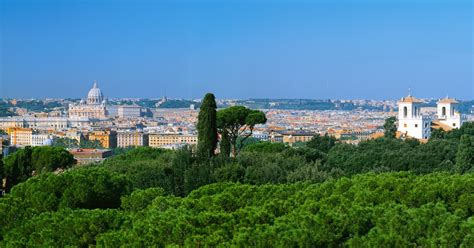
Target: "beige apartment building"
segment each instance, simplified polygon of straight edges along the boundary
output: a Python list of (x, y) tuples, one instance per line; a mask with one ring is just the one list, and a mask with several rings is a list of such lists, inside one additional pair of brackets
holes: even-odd
[(7, 132), (9, 133), (10, 137), (10, 145), (15, 146), (31, 146), (32, 142), (33, 130), (34, 129), (28, 128), (12, 127), (14, 128), (8, 128)]
[(285, 143), (292, 144), (302, 142), (307, 142), (311, 140), (315, 135), (315, 133), (284, 133), (283, 136), (283, 143)]
[(88, 139), (91, 141), (97, 140), (101, 143), (102, 147), (107, 148), (113, 148), (117, 147), (117, 132), (113, 131), (102, 130), (100, 131), (94, 131), (90, 133), (89, 132)]
[(123, 147), (121, 148), (129, 147), (148, 146), (148, 141), (149, 139), (148, 134), (145, 134), (141, 132), (118, 132), (117, 135), (117, 147)]
[(149, 137), (149, 146), (152, 147), (160, 147), (173, 145), (180, 144), (196, 145), (198, 140), (197, 135), (193, 135), (187, 134), (186, 135), (180, 134), (150, 134)]

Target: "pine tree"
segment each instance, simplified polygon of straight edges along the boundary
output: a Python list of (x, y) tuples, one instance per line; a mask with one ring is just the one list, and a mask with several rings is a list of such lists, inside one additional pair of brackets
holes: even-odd
[(461, 138), (460, 142), (456, 156), (456, 163), (455, 167), (457, 172), (462, 173), (466, 172), (473, 168), (474, 164), (474, 145), (469, 135), (462, 135)]
[(211, 93), (207, 93), (204, 98), (201, 105), (200, 110), (198, 117), (198, 122), (197, 126), (198, 132), (198, 143), (197, 147), (198, 155), (204, 158), (208, 158), (213, 156), (217, 145), (217, 135), (216, 112), (216, 108), (215, 96)]

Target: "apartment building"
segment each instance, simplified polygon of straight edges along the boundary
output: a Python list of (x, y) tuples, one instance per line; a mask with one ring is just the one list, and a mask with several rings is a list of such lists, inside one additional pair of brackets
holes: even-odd
[(117, 135), (117, 147), (121, 147), (123, 148), (127, 147), (148, 146), (149, 141), (149, 137), (148, 134), (145, 134), (141, 132), (118, 132)]
[(9, 133), (10, 137), (10, 145), (15, 146), (31, 146), (32, 143), (33, 129), (29, 128), (14, 127), (12, 128), (8, 128), (7, 132)]
[(197, 135), (185, 134), (150, 134), (149, 137), (149, 146), (152, 147), (162, 147), (180, 144), (196, 145), (198, 141)]
[(316, 134), (315, 133), (303, 132), (292, 132), (288, 133), (282, 133), (283, 139), (283, 143), (294, 144), (294, 143), (303, 142), (307, 142), (311, 140)]
[(117, 132), (113, 131), (103, 130), (99, 131), (94, 131), (90, 133), (88, 137), (89, 141), (93, 141), (95, 140), (99, 141), (104, 148), (113, 148), (117, 147)]

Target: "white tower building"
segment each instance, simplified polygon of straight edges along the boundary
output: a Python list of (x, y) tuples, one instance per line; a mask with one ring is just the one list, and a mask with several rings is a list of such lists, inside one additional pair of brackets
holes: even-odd
[(456, 107), (458, 103), (455, 99), (453, 99), (446, 97), (446, 98), (439, 100), (437, 104), (437, 118), (439, 122), (454, 129), (458, 128), (462, 125), (465, 120), (461, 114), (456, 110)]
[(403, 136), (419, 139), (429, 139), (431, 132), (431, 118), (420, 114), (421, 105), (422, 101), (410, 95), (406, 96), (408, 97), (403, 97), (398, 103), (399, 112), (398, 119), (398, 131), (402, 133)]

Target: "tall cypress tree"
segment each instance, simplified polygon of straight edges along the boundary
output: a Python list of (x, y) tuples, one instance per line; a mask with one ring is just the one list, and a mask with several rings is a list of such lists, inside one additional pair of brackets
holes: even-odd
[(224, 157), (229, 157), (231, 150), (231, 145), (229, 135), (226, 131), (224, 131), (221, 133), (220, 150), (220, 155)]
[(461, 138), (460, 142), (456, 156), (456, 172), (463, 173), (469, 171), (474, 165), (474, 145), (471, 140), (471, 137), (468, 135), (462, 135)]
[(198, 155), (204, 158), (208, 158), (214, 155), (214, 152), (216, 148), (218, 139), (217, 136), (216, 111), (217, 105), (216, 107), (215, 96), (211, 93), (207, 93), (204, 98), (201, 105), (200, 110), (198, 117), (198, 122), (197, 126), (198, 132), (198, 143), (197, 147)]

